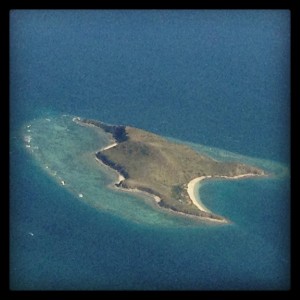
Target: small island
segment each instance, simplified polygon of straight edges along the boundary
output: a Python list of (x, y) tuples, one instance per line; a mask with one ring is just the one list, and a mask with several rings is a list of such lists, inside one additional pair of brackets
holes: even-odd
[(114, 186), (127, 191), (137, 191), (146, 193), (151, 195), (160, 207), (171, 210), (175, 212), (212, 221), (225, 223), (230, 222), (225, 218), (213, 213), (204, 206), (196, 196), (196, 185), (199, 181), (207, 179), (220, 178), (236, 179), (254, 176), (266, 176), (264, 171), (256, 167), (234, 162), (220, 162), (199, 153), (185, 145), (172, 142), (155, 134), (134, 127), (119, 125), (110, 125), (99, 121), (75, 117), (73, 121), (84, 126), (94, 126), (99, 128), (110, 134), (112, 138), (112, 144), (99, 150), (95, 153), (95, 157), (99, 162), (108, 166), (119, 173), (119, 180)]

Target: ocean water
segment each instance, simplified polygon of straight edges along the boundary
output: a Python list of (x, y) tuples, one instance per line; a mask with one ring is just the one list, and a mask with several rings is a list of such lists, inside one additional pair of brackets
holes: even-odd
[[(284, 10), (236, 11), (86, 11), (16, 10), (11, 12), (10, 55), (10, 289), (17, 290), (222, 290), (288, 289), (290, 284), (290, 230), (289, 119), (290, 115), (289, 12)], [(90, 190), (111, 201), (109, 207), (105, 207), (92, 197), (90, 201), (84, 201), (62, 186), (42, 165), (46, 158), (39, 159), (25, 148), (23, 139), (25, 126), (32, 123), (41, 125), (41, 120), (60, 118), (63, 114), (93, 118), (110, 123), (132, 125), (188, 144), (218, 158), (258, 163), (276, 174), (272, 178), (208, 182), (201, 185), (201, 199), (208, 208), (229, 218), (233, 224), (226, 226), (196, 225), (155, 211), (131, 196), (115, 193), (107, 187), (113, 175), (98, 173), (93, 177), (101, 183)], [(81, 179), (76, 174), (84, 175), (83, 170), (76, 170), (77, 165), (70, 160), (68, 164), (75, 171), (62, 173), (80, 186)], [(63, 156), (53, 145), (52, 155), (46, 161), (56, 162), (61, 169)], [(130, 215), (130, 205), (140, 208)], [(144, 215), (137, 217), (136, 211), (143, 211)], [(48, 137), (41, 135), (44, 145)], [(87, 145), (94, 147), (92, 138)]]

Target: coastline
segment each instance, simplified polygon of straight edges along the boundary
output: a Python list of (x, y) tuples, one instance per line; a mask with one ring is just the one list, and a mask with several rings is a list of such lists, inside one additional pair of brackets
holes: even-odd
[[(163, 200), (157, 195), (149, 191), (136, 188), (130, 188), (122, 186), (122, 182), (128, 178), (128, 174), (125, 172), (123, 172), (123, 167), (117, 164), (115, 164), (106, 159), (105, 160), (105, 155), (101, 155), (101, 152), (106, 152), (104, 151), (117, 146), (121, 140), (119, 139), (117, 135), (106, 128), (101, 128), (112, 135), (111, 140), (112, 143), (102, 148), (96, 152), (95, 158), (97, 162), (109, 169), (116, 172), (118, 177), (116, 181), (112, 183), (112, 187), (118, 190), (130, 193), (136, 193), (150, 197), (154, 200), (153, 203), (157, 205), (161, 209), (165, 209), (170, 212), (188, 217), (196, 218), (200, 220), (212, 222), (223, 223), (230, 223), (230, 221), (223, 217), (216, 215), (211, 211), (202, 203), (198, 193), (199, 189), (198, 183), (204, 180), (211, 179), (225, 178), (226, 179), (236, 179), (253, 177), (264, 176), (267, 174), (260, 174), (248, 173), (240, 175), (231, 176), (221, 175), (213, 175), (196, 177), (189, 182), (186, 189), (188, 195), (194, 206), (196, 206), (203, 215), (199, 215), (187, 213), (179, 210), (169, 208), (162, 205), (159, 203)], [(72, 120), (76, 123), (81, 126), (98, 127), (96, 124), (88, 122), (83, 121), (78, 117), (74, 117)]]
[[(161, 206), (159, 203), (161, 200), (161, 198), (155, 195), (145, 191), (137, 189), (127, 188), (121, 187), (120, 185), (125, 178), (116, 170), (103, 163), (103, 162), (95, 156), (95, 160), (103, 166), (111, 171), (115, 171), (118, 176), (117, 181), (110, 183), (109, 187), (116, 190), (120, 192), (124, 192), (130, 194), (134, 194), (138, 195), (144, 199), (148, 199), (149, 203), (153, 208), (157, 208), (160, 211), (164, 211), (179, 217), (190, 218), (198, 222), (203, 222), (215, 224), (218, 223), (228, 224), (231, 222), (225, 218), (221, 219), (217, 219), (208, 217), (194, 215), (185, 213), (180, 211), (176, 211), (172, 209)], [(208, 211), (207, 209), (204, 211)]]
[[(159, 205), (161, 198), (156, 195), (150, 193), (136, 188), (134, 189), (125, 188), (120, 186), (125, 177), (118, 172), (118, 171), (103, 163), (99, 158), (95, 157), (95, 160), (108, 169), (114, 171), (118, 176), (118, 180), (112, 183), (111, 186), (114, 189), (127, 193), (132, 193), (152, 198), (154, 201), (152, 202), (155, 207), (159, 208), (159, 210), (163, 210), (178, 216), (181, 216), (191, 218), (195, 220), (208, 222), (213, 223), (222, 223), (227, 224), (231, 222), (225, 218), (217, 219), (208, 217), (193, 215), (163, 207)], [(206, 212), (214, 214), (206, 208), (201, 202), (199, 203), (194, 195), (192, 199), (194, 205), (195, 205), (200, 209), (198, 210)], [(200, 181), (212, 176), (203, 176), (193, 179), (191, 182), (190, 188), (195, 194), (195, 185)], [(111, 146), (106, 146), (109, 147)]]
[(201, 201), (201, 199), (196, 197), (196, 193), (198, 190), (196, 187), (199, 182), (205, 179), (210, 178), (213, 176), (203, 176), (195, 178), (188, 183), (187, 192), (194, 205), (199, 208), (199, 210), (211, 213), (211, 211), (206, 208)]
[[(144, 195), (150, 197), (155, 200), (154, 204), (155, 204), (160, 208), (158, 209), (163, 209), (175, 214), (175, 215), (179, 215), (200, 220), (209, 222), (218, 223), (228, 224), (231, 222), (225, 218), (219, 219), (212, 218), (203, 216), (198, 216), (174, 210), (160, 206), (159, 204), (161, 200), (159, 196), (137, 189), (130, 189), (121, 187), (121, 183), (126, 178), (115, 169), (103, 163), (99, 158), (95, 157), (96, 161), (116, 172), (118, 176), (118, 180), (113, 183), (112, 187), (120, 191), (131, 193), (135, 193), (140, 195)], [(226, 176), (203, 176), (195, 178), (188, 183), (187, 192), (192, 202), (199, 210), (213, 215), (214, 213), (205, 207), (200, 198), (196, 196), (198, 191), (197, 184), (201, 181), (209, 179), (225, 178), (226, 179), (238, 179), (242, 178), (259, 176), (255, 174), (244, 174), (242, 175), (237, 175), (232, 177)], [(105, 149), (109, 148), (114, 147), (116, 143), (112, 144), (112, 145), (105, 147)]]
[(104, 151), (114, 147), (118, 145), (117, 143), (113, 143), (113, 144), (107, 146), (101, 149), (101, 151)]
[[(107, 165), (102, 162), (99, 158), (95, 157), (95, 160), (105, 167), (111, 170), (115, 171), (115, 172), (118, 176), (118, 180), (112, 183), (113, 188), (123, 191), (133, 193), (145, 194), (145, 195), (149, 196), (154, 199), (156, 203), (159, 203), (161, 200), (159, 196), (155, 195), (145, 191), (137, 189), (138, 188), (132, 189), (128, 188), (120, 187), (121, 183), (125, 180), (125, 177), (116, 170)], [(115, 146), (114, 143), (113, 146)], [(109, 147), (111, 146), (106, 146)]]
[(237, 179), (253, 177), (260, 177), (265, 175), (260, 175), (249, 173), (247, 174), (237, 175), (232, 177), (228, 176), (221, 176), (223, 175), (217, 176), (201, 176), (193, 179), (188, 183), (187, 192), (194, 205), (202, 211), (204, 211), (208, 213), (212, 213), (210, 210), (205, 207), (200, 198), (201, 197), (197, 197), (197, 192), (199, 192), (199, 188), (198, 183), (199, 183), (204, 180), (210, 179), (214, 179), (223, 178), (232, 180)]

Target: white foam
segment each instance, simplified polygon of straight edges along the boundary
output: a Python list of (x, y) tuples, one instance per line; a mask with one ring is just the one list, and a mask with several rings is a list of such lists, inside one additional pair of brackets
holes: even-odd
[(27, 135), (24, 137), (24, 141), (28, 143), (30, 143), (32, 139), (33, 138), (29, 135)]

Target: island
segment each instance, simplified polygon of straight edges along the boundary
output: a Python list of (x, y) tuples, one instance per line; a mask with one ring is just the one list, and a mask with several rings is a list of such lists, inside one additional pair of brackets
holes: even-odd
[(170, 141), (156, 134), (140, 129), (128, 126), (120, 125), (110, 125), (99, 121), (74, 117), (73, 121), (83, 126), (92, 126), (100, 128), (111, 135), (112, 144), (99, 150), (95, 153), (95, 157), (100, 163), (105, 165), (118, 172), (119, 176), (119, 180), (115, 185), (117, 188), (132, 192), (137, 191), (150, 194), (158, 206), (172, 211), (190, 216), (217, 222), (227, 223), (230, 221), (222, 216), (215, 214), (205, 207), (197, 196), (197, 183), (202, 180), (220, 178), (236, 179), (254, 176), (265, 176), (266, 174), (263, 170), (257, 167), (235, 162), (223, 162), (217, 161), (192, 149), (188, 146)]

